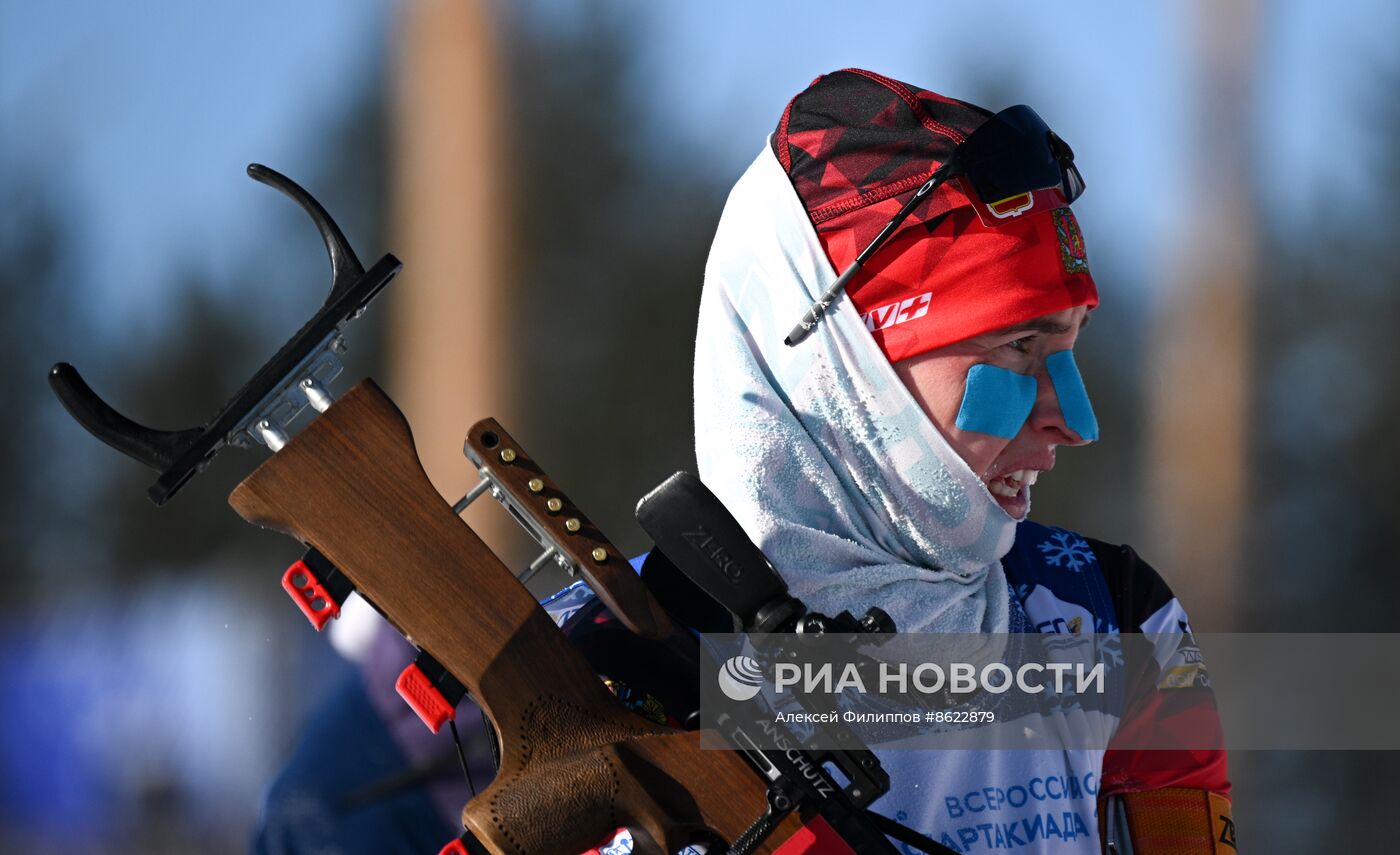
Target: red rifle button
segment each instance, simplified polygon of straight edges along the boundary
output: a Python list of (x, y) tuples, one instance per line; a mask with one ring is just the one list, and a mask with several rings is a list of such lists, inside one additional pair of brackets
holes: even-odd
[(395, 686), (398, 693), (433, 733), (437, 733), (446, 722), (455, 717), (455, 706), (450, 703), (433, 683), (414, 662), (406, 667), (397, 680)]
[(331, 596), (322, 582), (318, 579), (304, 560), (298, 560), (287, 569), (282, 578), (282, 586), (317, 631), (321, 631), (329, 620), (336, 618), (340, 615), (340, 604)]
[(439, 851), (438, 855), (470, 855), (468, 850), (460, 838), (450, 842)]

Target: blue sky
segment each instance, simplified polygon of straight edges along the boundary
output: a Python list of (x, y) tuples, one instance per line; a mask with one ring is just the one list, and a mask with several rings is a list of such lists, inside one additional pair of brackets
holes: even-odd
[[(326, 141), (311, 138), (381, 67), (397, 4), (367, 0), (212, 3), (100, 2), (0, 0), (0, 168), (54, 186), (71, 204), (91, 250), (77, 268), (118, 317), (147, 306), (176, 271), (194, 265), (233, 270), (270, 229), (267, 192), (242, 176), (249, 160), (264, 161), (294, 175), (306, 173)], [(641, 50), (631, 85), (647, 107), (648, 126), (634, 129), (638, 141), (668, 140), (678, 168), (736, 177), (760, 146), (786, 101), (818, 73), (855, 64), (973, 101), (992, 87), (1034, 106), (1074, 145), (1090, 187), (1078, 209), (1091, 243), (1106, 232), (1128, 262), (1149, 269), (1176, 251), (1172, 238), (1192, 208), (1182, 178), (1191, 168), (1195, 91), (1188, 35), (1201, 5), (1173, 0), (1039, 4), (998, 0), (973, 4), (731, 3), (609, 3), (635, 25)], [(1376, 75), (1397, 67), (1388, 41), (1400, 28), (1400, 5), (1373, 0), (1339, 3), (1276, 0), (1259, 4), (1262, 24), (1255, 85), (1253, 167), (1268, 218), (1288, 222), (1334, 207), (1342, 217), (1362, 216), (1367, 166), (1378, 154), (1364, 119), (1385, 97)], [(528, 4), (531, 26), (572, 26), (581, 5), (557, 0)]]

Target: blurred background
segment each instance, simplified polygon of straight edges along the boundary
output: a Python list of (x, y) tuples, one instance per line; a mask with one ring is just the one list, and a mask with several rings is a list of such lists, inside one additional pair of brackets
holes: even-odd
[[(308, 627), (277, 586), (297, 544), (242, 524), (224, 498), (261, 456), (232, 450), (159, 511), (142, 494), (155, 475), (94, 441), (62, 412), (42, 379), (52, 362), (71, 360), (117, 409), (160, 428), (202, 423), (320, 304), (330, 283), (318, 237), (298, 209), (242, 174), (248, 161), (267, 163), (309, 188), (338, 220), (367, 266), (387, 251), (406, 261), (404, 273), (350, 333), (350, 378), (373, 374), (407, 412), (430, 475), (452, 499), (475, 480), (459, 450), (468, 424), (494, 414), (625, 551), (647, 548), (630, 515), (636, 499), (674, 470), (691, 467), (690, 360), (704, 257), (727, 190), (761, 148), (787, 101), (820, 73), (856, 65), (994, 109), (1029, 102), (1074, 146), (1089, 190), (1077, 207), (1103, 302), (1079, 349), (1105, 438), (1092, 449), (1068, 452), (1037, 488), (1035, 518), (1138, 547), (1183, 597), (1197, 631), (1400, 631), (1395, 422), (1400, 413), (1400, 221), (1387, 205), (1400, 196), (1400, 62), (1392, 48), (1400, 7), (1382, 0), (1024, 4), (731, 4), (323, 0), (205, 4), (0, 1), (0, 395), (9, 429), (0, 460), (0, 852), (243, 852), (266, 784), (288, 755), (311, 703), (353, 665)], [(1231, 756), (1241, 840), (1251, 852), (1391, 851), (1388, 817), (1400, 792), (1400, 758), (1390, 754), (1258, 752)], [(532, 555), (495, 506), (469, 517), (519, 567)], [(541, 596), (564, 582), (541, 575), (532, 585)]]

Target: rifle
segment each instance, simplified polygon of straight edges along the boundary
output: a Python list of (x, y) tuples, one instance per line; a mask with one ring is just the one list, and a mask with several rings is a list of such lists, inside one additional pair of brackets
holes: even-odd
[[(350, 591), (358, 592), (421, 652), (399, 680), (399, 691), (434, 730), (452, 717), (455, 703), (469, 693), (494, 725), (500, 768), (494, 782), (463, 807), (462, 826), (488, 851), (497, 855), (582, 852), (624, 825), (633, 831), (638, 852), (670, 853), (691, 842), (726, 843), (736, 851), (770, 853), (803, 827), (797, 807), (820, 808), (832, 817), (850, 806), (841, 789), (817, 805), (802, 792), (791, 758), (700, 749), (700, 734), (658, 726), (630, 712), (617, 701), (516, 577), (457, 514), (488, 488), (546, 548), (534, 569), (553, 559), (580, 576), (629, 629), (643, 637), (664, 638), (679, 630), (617, 551), (499, 425), (489, 418), (470, 428), (464, 448), (482, 475), (481, 483), (454, 505), (439, 495), (422, 470), (405, 417), (372, 379), (362, 380), (335, 401), (329, 387), (341, 370), (344, 325), (361, 315), (402, 266), (389, 254), (365, 271), (337, 225), (309, 192), (273, 170), (253, 163), (247, 174), (289, 196), (312, 218), (325, 245), (332, 269), (332, 288), (323, 306), (206, 425), (177, 431), (154, 430), (126, 418), (98, 397), (72, 366), (61, 362), (50, 371), (51, 386), (69, 413), (96, 437), (160, 473), (148, 496), (161, 506), (225, 447), (264, 445), (273, 452), (230, 494), (230, 504), (247, 522), (288, 534), (308, 550), (283, 576), (283, 586), (318, 630), (334, 617)], [(894, 851), (874, 833), (860, 851)], [(308, 407), (317, 411), (294, 437), (290, 427)]]

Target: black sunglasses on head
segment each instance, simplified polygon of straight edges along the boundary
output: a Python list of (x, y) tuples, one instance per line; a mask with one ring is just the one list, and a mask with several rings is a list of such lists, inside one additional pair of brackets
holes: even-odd
[(1084, 181), (1073, 161), (1074, 155), (1069, 146), (1028, 106), (1017, 105), (997, 113), (977, 128), (953, 153), (953, 173), (962, 176), (984, 205), (992, 205), (1010, 198), (1039, 190), (1058, 188), (1067, 203), (1073, 203), (1084, 191)]
[(1084, 181), (1073, 161), (1073, 151), (1029, 106), (1017, 105), (998, 112), (976, 128), (867, 245), (785, 338), (785, 344), (792, 346), (806, 338), (829, 306), (840, 294), (850, 280), (917, 206), (939, 186), (955, 176), (963, 179), (965, 188), (985, 206), (991, 208), (1004, 201), (1048, 189), (1059, 189), (1067, 205), (1080, 197), (1085, 187)]

